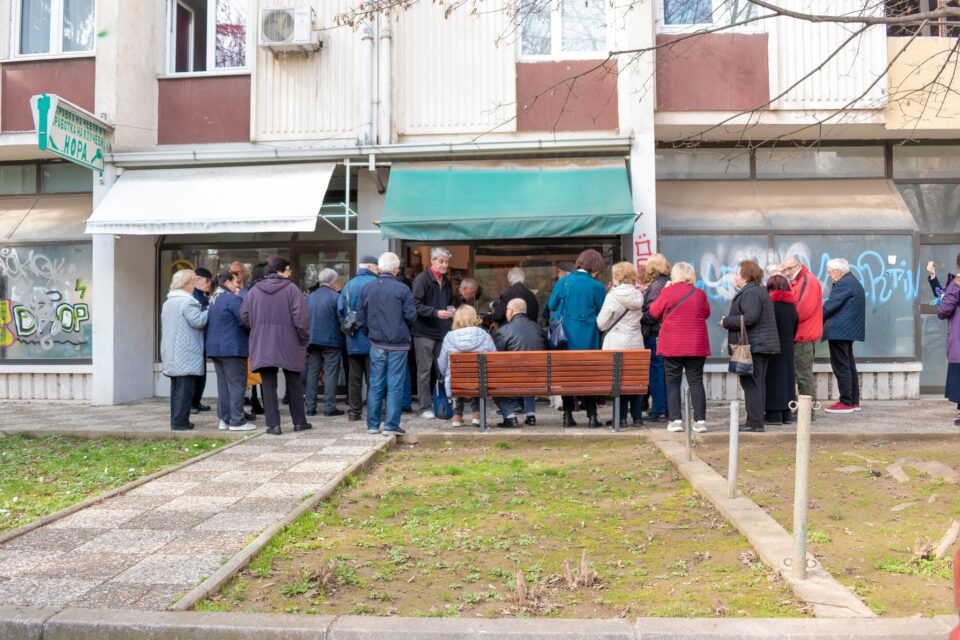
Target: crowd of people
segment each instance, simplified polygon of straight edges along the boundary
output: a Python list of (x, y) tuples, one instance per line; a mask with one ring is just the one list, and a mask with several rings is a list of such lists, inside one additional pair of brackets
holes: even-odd
[[(620, 397), (621, 427), (665, 422), (669, 431), (682, 431), (681, 386), (685, 374), (691, 394), (694, 432), (707, 431), (704, 365), (712, 352), (708, 332), (710, 306), (689, 262), (670, 263), (661, 253), (650, 257), (639, 272), (629, 261), (611, 265), (609, 287), (599, 281), (607, 266), (599, 252), (587, 248), (574, 263), (563, 263), (541, 318), (538, 296), (526, 285), (524, 269), (514, 267), (506, 275), (509, 286), (492, 305), (490, 332), (477, 314), (481, 291), (473, 278), (464, 278), (455, 291), (448, 275), (451, 253), (443, 247), (433, 247), (428, 268), (414, 277), (395, 253), (361, 257), (356, 275), (344, 284), (332, 268), (320, 271), (316, 288), (305, 296), (290, 278), (290, 262), (278, 255), (255, 267), (249, 283), (241, 262), (216, 276), (204, 269), (176, 271), (161, 313), (163, 373), (171, 379), (171, 428), (191, 430), (190, 414), (210, 409), (201, 403), (208, 356), (217, 372), (219, 429), (252, 431), (256, 412), (264, 412), (268, 434), (281, 434), (277, 376), (283, 372), (294, 431), (312, 428), (306, 417), (344, 415), (335, 403), (341, 368), (346, 368), (348, 421), (361, 421), (365, 403), (367, 431), (402, 434), (401, 414), (412, 409), (412, 389), (416, 387), (420, 418), (435, 419), (435, 397), (451, 399), (453, 428), (480, 424), (479, 399), (451, 398), (450, 353), (462, 352), (545, 351), (547, 327), (561, 325), (567, 350), (649, 350), (651, 354), (649, 394)], [(815, 343), (825, 339), (841, 397), (825, 411), (842, 414), (861, 410), (853, 343), (864, 340), (865, 292), (843, 258), (828, 262), (831, 291), (825, 300), (820, 281), (793, 255), (780, 264), (763, 269), (754, 260), (741, 261), (736, 274), (737, 292), (718, 324), (727, 330), (727, 349), (749, 345), (751, 365), (738, 375), (746, 406), (745, 431), (763, 431), (766, 424), (785, 424), (796, 418), (789, 405), (799, 393), (815, 398), (813, 367)], [(536, 398), (495, 398), (503, 429), (536, 424)], [(597, 412), (605, 397), (562, 397), (563, 426), (578, 426), (574, 413), (585, 410), (589, 429), (603, 426)], [(944, 312), (960, 298), (960, 278), (954, 278), (946, 291)], [(245, 411), (246, 392), (252, 384), (260, 384), (261, 408), (254, 388), (250, 414)], [(960, 355), (954, 373), (960, 422)], [(318, 400), (322, 380), (322, 409)]]

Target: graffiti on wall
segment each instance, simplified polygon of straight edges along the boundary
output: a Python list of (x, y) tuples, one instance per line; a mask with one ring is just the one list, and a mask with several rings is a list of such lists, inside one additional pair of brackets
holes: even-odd
[(89, 245), (53, 245), (33, 247), (0, 247), (0, 283), (3, 293), (0, 303), (0, 347), (5, 358), (29, 359), (90, 358), (92, 350), (91, 303), (91, 249)]

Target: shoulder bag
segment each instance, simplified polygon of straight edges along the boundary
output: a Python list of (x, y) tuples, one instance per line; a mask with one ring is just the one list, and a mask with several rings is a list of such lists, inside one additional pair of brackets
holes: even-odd
[(353, 336), (357, 333), (358, 329), (356, 322), (357, 320), (357, 316), (356, 311), (351, 308), (350, 301), (350, 291), (344, 291), (345, 299), (346, 311), (340, 322), (340, 330), (347, 336)]
[[(565, 350), (568, 345), (568, 340), (563, 325), (562, 313), (557, 319), (551, 319), (548, 334), (548, 350)], [(562, 312), (563, 305), (565, 301), (566, 287), (566, 283), (564, 282), (563, 295), (557, 310)]]
[(742, 314), (740, 320), (740, 329), (738, 339), (738, 344), (731, 345), (731, 359), (728, 366), (728, 371), (741, 376), (749, 375), (753, 375), (753, 362), (751, 348)]

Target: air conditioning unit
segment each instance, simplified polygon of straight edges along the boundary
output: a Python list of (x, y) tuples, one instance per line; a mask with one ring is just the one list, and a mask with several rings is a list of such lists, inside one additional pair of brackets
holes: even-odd
[(322, 41), (319, 36), (316, 14), (312, 8), (266, 8), (261, 10), (259, 41), (260, 46), (270, 49), (275, 52), (302, 52), (307, 54), (318, 51), (322, 48)]

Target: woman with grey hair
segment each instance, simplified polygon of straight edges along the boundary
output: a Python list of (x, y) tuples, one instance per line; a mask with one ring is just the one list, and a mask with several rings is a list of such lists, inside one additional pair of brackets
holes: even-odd
[(204, 332), (208, 319), (208, 313), (193, 296), (197, 278), (194, 270), (177, 271), (172, 277), (167, 298), (162, 307), (161, 314), (161, 349), (162, 372), (171, 380), (171, 429), (176, 430), (189, 430), (195, 427), (189, 420), (190, 411), (196, 376), (202, 375), (205, 367), (204, 356)]
[(507, 281), (510, 286), (501, 293), (492, 314), (491, 319), (499, 325), (505, 324), (507, 307), (510, 300), (518, 298), (523, 299), (527, 306), (526, 316), (535, 322), (539, 322), (539, 314), (540, 304), (535, 294), (525, 284), (526, 275), (523, 269), (519, 267), (514, 267), (507, 272)]

